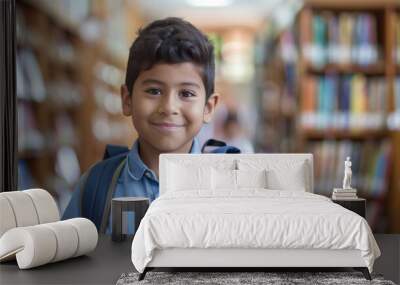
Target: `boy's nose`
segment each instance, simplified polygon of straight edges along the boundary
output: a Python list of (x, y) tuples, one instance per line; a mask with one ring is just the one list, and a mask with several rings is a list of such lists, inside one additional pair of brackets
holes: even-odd
[(163, 97), (158, 107), (158, 112), (162, 114), (169, 115), (173, 114), (177, 114), (179, 109), (179, 103), (175, 96), (176, 95), (171, 92), (170, 93), (165, 95), (166, 96), (161, 96)]

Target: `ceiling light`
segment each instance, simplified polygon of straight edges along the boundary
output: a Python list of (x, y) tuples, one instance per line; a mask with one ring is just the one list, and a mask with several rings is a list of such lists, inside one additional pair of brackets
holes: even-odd
[(192, 6), (199, 7), (223, 7), (231, 5), (233, 2), (233, 0), (187, 0), (187, 3)]

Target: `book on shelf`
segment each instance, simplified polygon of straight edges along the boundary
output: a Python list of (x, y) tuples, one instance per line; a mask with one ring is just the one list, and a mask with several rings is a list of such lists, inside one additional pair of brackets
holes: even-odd
[(400, 76), (397, 76), (395, 80), (394, 93), (395, 108), (395, 112), (400, 112)]
[(351, 56), (352, 32), (354, 24), (354, 20), (352, 16), (350, 14), (346, 13), (342, 13), (338, 18), (338, 26), (339, 31), (338, 42), (339, 46), (338, 51), (338, 58), (337, 62), (342, 63), (347, 63), (351, 61)]
[(46, 148), (46, 141), (45, 136), (42, 130), (40, 130), (35, 114), (34, 105), (27, 101), (21, 101), (17, 103), (18, 117), (18, 152), (30, 152), (41, 151)]
[[(400, 130), (400, 76), (397, 76), (394, 81), (394, 108), (393, 112), (389, 114), (387, 121), (388, 125), (388, 128), (394, 130)], [(399, 57), (400, 55), (400, 47), (399, 49)]]
[(17, 97), (23, 99), (31, 99), (38, 102), (43, 102), (46, 98), (46, 90), (42, 72), (36, 57), (32, 50), (28, 49), (22, 49), (18, 51), (16, 59), (16, 63), (17, 89)]
[(383, 144), (380, 151), (376, 154), (375, 165), (372, 174), (369, 187), (370, 187), (372, 196), (378, 196), (382, 195), (385, 191), (387, 186), (387, 174), (390, 168), (388, 163), (389, 157), (391, 153), (391, 149), (389, 144)]
[(313, 14), (311, 22), (311, 42), (306, 47), (304, 51), (305, 56), (313, 66), (320, 68), (329, 63), (344, 65), (351, 64), (355, 64), (363, 66), (375, 64), (379, 61), (379, 45), (377, 41), (377, 20), (375, 15), (371, 13), (359, 13), (343, 12), (338, 14), (328, 11)]
[(316, 66), (320, 66), (324, 65), (325, 61), (326, 53), (326, 49), (325, 45), (326, 41), (324, 37), (325, 37), (325, 29), (326, 31), (325, 23), (321, 15), (316, 15), (313, 17), (312, 26), (312, 33), (313, 37), (312, 39), (312, 43), (310, 47), (310, 59)]
[(364, 129), (375, 130), (384, 128), (386, 124), (387, 99), (385, 78), (381, 77), (367, 77), (361, 74), (347, 75), (341, 75), (331, 74), (322, 76), (307, 76), (302, 82), (301, 110), (300, 121), (302, 127), (312, 129), (325, 129), (329, 128), (342, 129)]
[(398, 13), (397, 15), (395, 25), (395, 29), (396, 33), (395, 38), (395, 46), (394, 53), (395, 62), (398, 64), (400, 64), (400, 16)]

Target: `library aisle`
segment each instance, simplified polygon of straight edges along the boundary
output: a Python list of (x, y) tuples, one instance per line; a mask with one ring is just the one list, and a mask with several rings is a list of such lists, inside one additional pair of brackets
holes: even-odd
[(106, 143), (131, 147), (137, 135), (129, 118), (121, 115), (120, 88), (124, 82), (129, 48), (139, 29), (151, 21), (169, 16), (183, 17), (204, 31), (214, 45), (216, 65), (216, 90), (222, 98), (212, 123), (204, 126), (198, 137), (201, 143), (211, 137), (224, 140), (246, 152), (283, 153), (309, 152), (314, 154), (315, 193), (331, 197), (333, 187), (340, 187), (343, 179), (343, 162), (349, 155), (353, 163), (353, 187), (357, 188), (359, 196), (367, 199), (367, 220), (375, 233), (400, 233), (400, 2), (393, 0), (348, 0), (216, 1), (179, 0), (175, 1), (117, 0), (19, 0), (17, 4), (17, 49), (18, 161), (19, 189), (38, 187), (47, 189), (56, 199), (62, 213), (79, 178), (94, 163), (102, 159)]

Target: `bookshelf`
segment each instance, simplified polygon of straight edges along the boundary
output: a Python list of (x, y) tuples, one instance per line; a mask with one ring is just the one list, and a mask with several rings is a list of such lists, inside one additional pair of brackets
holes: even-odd
[[(256, 97), (259, 117), (257, 134), (255, 143), (256, 147), (256, 152), (294, 152), (297, 143), (296, 136), (296, 104), (297, 66), (296, 62), (297, 58), (297, 50), (295, 40), (295, 34), (293, 29), (289, 28), (278, 33), (262, 31), (257, 37), (255, 48), (256, 75), (255, 82)], [(268, 23), (263, 24), (267, 27), (271, 27), (272, 23)]]
[(351, 156), (353, 161), (353, 186), (359, 190), (359, 195), (367, 199), (367, 218), (374, 232), (400, 232), (400, 177), (396, 174), (400, 173), (400, 124), (395, 115), (400, 111), (398, 96), (396, 92), (399, 77), (400, 55), (400, 5), (398, 1), (358, 1), (333, 1), (307, 0), (297, 18), (299, 54), (298, 67), (298, 116), (297, 125), (299, 142), (297, 151), (308, 151), (314, 153), (316, 168), (315, 178), (316, 192), (329, 196), (333, 188), (341, 185), (343, 173), (343, 162), (346, 156)]
[[(17, 79), (18, 129), (19, 189), (38, 187), (46, 189), (56, 198), (59, 208), (63, 210), (80, 175), (94, 163), (102, 158), (105, 145), (109, 143), (130, 146), (136, 135), (129, 118), (124, 117), (121, 112), (119, 88), (124, 81), (126, 55), (120, 52), (121, 47), (110, 44), (115, 38), (110, 39), (104, 30), (109, 26), (113, 26), (115, 18), (107, 7), (107, 1), (101, 0), (94, 2), (83, 0), (70, 6), (68, 1), (23, 0), (17, 2)], [(118, 42), (131, 41), (141, 22), (140, 16), (129, 7), (125, 7), (126, 11), (118, 15), (126, 20), (123, 24), (132, 28)], [(88, 23), (103, 28), (98, 31), (100, 36), (89, 35), (84, 27)], [(129, 48), (129, 42), (126, 48), (126, 54)]]
[[(390, 61), (396, 64), (390, 66), (390, 72), (393, 77), (392, 79), (392, 87), (391, 91), (393, 95), (391, 105), (392, 105), (391, 114), (389, 118), (392, 139), (395, 146), (393, 153), (393, 157), (394, 161), (393, 166), (393, 170), (395, 174), (392, 178), (393, 189), (390, 193), (389, 200), (390, 209), (389, 210), (391, 215), (395, 217), (400, 217), (400, 175), (398, 175), (400, 172), (400, 8), (398, 4), (394, 9), (388, 10), (389, 14), (388, 21), (391, 25), (392, 29), (388, 33), (390, 38), (388, 52), (390, 52), (395, 59), (396, 60)], [(397, 219), (397, 223), (393, 223), (393, 231), (400, 232), (400, 223)]]

